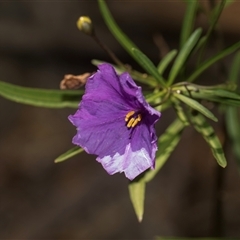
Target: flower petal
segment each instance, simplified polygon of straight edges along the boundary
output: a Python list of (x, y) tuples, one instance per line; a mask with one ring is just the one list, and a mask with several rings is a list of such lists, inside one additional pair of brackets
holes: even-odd
[[(157, 138), (154, 127), (155, 122), (159, 119), (160, 113), (154, 109), (147, 103), (142, 94), (141, 88), (137, 86), (127, 72), (118, 77), (112, 65), (107, 64), (101, 64), (98, 71), (88, 79), (85, 93), (80, 104), (79, 109), (74, 115), (70, 115), (69, 119), (77, 128), (77, 134), (73, 139), (73, 143), (82, 147), (89, 153), (97, 155), (97, 161), (101, 163), (104, 168), (109, 174), (113, 174), (117, 172), (125, 172), (126, 177), (131, 180), (147, 169), (154, 167)], [(135, 127), (126, 126), (125, 116), (131, 111), (133, 111), (142, 117)]]
[(82, 147), (89, 153), (92, 154), (101, 155), (99, 156), (108, 155), (112, 156), (118, 151), (121, 155), (125, 151), (125, 147), (129, 142), (129, 131), (126, 126), (124, 119), (124, 115), (116, 111), (114, 106), (110, 102), (102, 101), (103, 102), (85, 101), (83, 100), (81, 104), (80, 109), (74, 115), (70, 115), (69, 119), (77, 128), (77, 134), (73, 139), (73, 143)]
[(125, 108), (127, 104), (125, 98), (124, 92), (121, 85), (119, 78), (114, 69), (111, 65), (107, 64), (102, 64), (98, 66), (99, 70), (88, 79), (86, 86), (85, 95), (83, 96), (83, 100), (89, 100), (87, 99), (94, 100), (100, 102), (100, 101), (105, 100), (113, 102), (118, 106), (121, 108), (121, 106)]
[(133, 151), (131, 143), (130, 143), (126, 146), (124, 154), (120, 155), (121, 154), (117, 153), (112, 157), (108, 156), (105, 156), (102, 158), (97, 157), (97, 161), (101, 162), (101, 163), (104, 168), (109, 174), (113, 174), (119, 172), (124, 172), (126, 177), (131, 180), (132, 180), (137, 176), (149, 168), (153, 166), (153, 162), (151, 158), (145, 148), (142, 148), (138, 150), (134, 151)]

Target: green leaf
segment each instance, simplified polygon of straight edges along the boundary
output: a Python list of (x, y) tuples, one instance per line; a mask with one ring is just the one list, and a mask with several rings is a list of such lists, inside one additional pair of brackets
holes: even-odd
[(207, 69), (215, 63), (227, 56), (234, 52), (240, 48), (240, 41), (229, 47), (212, 57), (207, 60), (198, 67), (186, 80), (186, 82), (191, 82), (193, 81), (201, 74)]
[[(180, 91), (183, 95), (185, 95), (189, 96), (189, 92), (191, 92), (191, 97), (194, 99), (198, 99), (207, 100), (209, 101), (221, 103), (227, 105), (236, 106), (240, 106), (240, 96), (238, 93), (234, 92), (235, 85), (230, 84), (226, 84), (225, 86), (218, 85), (210, 87), (201, 86), (195, 85), (187, 85), (188, 92), (186, 89), (186, 85), (185, 88), (181, 86), (172, 88), (172, 90), (176, 91)], [(225, 87), (225, 89), (229, 88), (229, 90), (224, 90)]]
[(234, 0), (227, 0), (225, 6), (226, 7), (230, 5), (236, 1)]
[(160, 62), (157, 67), (158, 71), (162, 76), (164, 72), (170, 63), (174, 58), (176, 55), (178, 51), (174, 49), (175, 50), (172, 50), (166, 54)]
[(196, 101), (190, 98), (180, 94), (176, 93), (173, 94), (173, 95), (180, 100), (192, 108), (196, 110), (212, 120), (217, 122), (218, 120), (213, 114), (212, 112), (211, 112), (206, 108), (202, 105)]
[(81, 99), (81, 96), (84, 92), (80, 90), (53, 90), (45, 89), (31, 88), (19, 86), (12, 84), (0, 81), (0, 96), (18, 103), (26, 104), (39, 107), (54, 108), (64, 108), (66, 107), (77, 108), (78, 105)]
[(206, 34), (205, 36), (202, 36), (199, 40), (196, 46), (193, 50), (192, 56), (193, 55), (198, 51), (198, 50), (202, 48), (205, 43), (207, 39), (207, 38)]
[(189, 124), (188, 118), (187, 118), (186, 114), (185, 114), (183, 109), (180, 104), (180, 102), (177, 98), (173, 97), (171, 97), (171, 101), (178, 117), (184, 125), (184, 126), (188, 126)]
[(145, 191), (146, 184), (143, 180), (139, 180), (141, 181), (134, 181), (130, 183), (128, 187), (129, 189), (130, 198), (134, 208), (136, 214), (139, 222), (141, 222), (143, 218), (144, 210)]
[(235, 54), (234, 59), (229, 72), (229, 81), (236, 83), (238, 83), (240, 66), (240, 51), (239, 51)]
[(222, 148), (221, 143), (219, 139), (215, 133), (213, 128), (208, 123), (204, 117), (200, 114), (195, 114), (197, 115), (191, 115), (191, 120), (195, 128), (203, 137), (206, 141), (210, 147), (213, 154), (219, 165), (224, 168), (226, 167), (227, 163), (224, 153), (223, 149)]
[(209, 94), (207, 95), (213, 96), (225, 98), (229, 99), (240, 100), (240, 95), (235, 92), (219, 89), (214, 90), (214, 89), (212, 90), (202, 90), (201, 92), (205, 93), (203, 94)]
[[(229, 106), (228, 108), (227, 106), (225, 118), (227, 131), (230, 138), (232, 142), (232, 147), (234, 152), (237, 157), (238, 162), (238, 166), (240, 166), (240, 147), (239, 149), (240, 142), (240, 134), (239, 115), (239, 109)], [(240, 63), (240, 51), (238, 51), (235, 56), (229, 73), (229, 80), (232, 82), (237, 83), (239, 78), (240, 68), (239, 69)]]
[(220, 103), (224, 105), (227, 105), (236, 107), (240, 107), (240, 102), (239, 100), (224, 98), (213, 96), (212, 96), (208, 94), (200, 93), (202, 92), (197, 93), (193, 92), (192, 94), (191, 92), (192, 97), (196, 99), (203, 99), (208, 101)]
[(210, 15), (210, 26), (206, 35), (208, 39), (209, 37), (212, 33), (214, 29), (215, 29), (219, 19), (222, 13), (222, 11), (223, 11), (227, 1), (226, 0), (223, 0), (219, 1), (213, 9)]
[(238, 164), (240, 167), (240, 160), (239, 162), (240, 156), (240, 146), (239, 148), (240, 142), (240, 131), (239, 118), (238, 109), (233, 107), (228, 107), (226, 110), (226, 123), (227, 131), (232, 142), (232, 147), (234, 152), (238, 159)]
[(62, 162), (64, 161), (72, 157), (73, 157), (78, 154), (84, 151), (85, 150), (81, 148), (77, 146), (72, 148), (66, 152), (62, 154), (53, 161), (56, 163)]
[(181, 69), (185, 63), (187, 59), (187, 58), (196, 44), (199, 39), (200, 35), (201, 35), (202, 29), (198, 28), (200, 29), (195, 30), (184, 45), (183, 46), (175, 60), (173, 65), (169, 74), (169, 79), (167, 85), (170, 86), (174, 81)]
[(166, 84), (163, 78), (159, 73), (157, 69), (148, 57), (139, 50), (134, 48), (133, 47), (132, 51), (134, 55), (138, 60), (138, 62), (146, 72), (154, 77), (162, 86), (166, 86)]
[[(134, 55), (132, 51), (132, 48), (137, 48), (135, 44), (125, 35), (116, 23), (111, 14), (104, 0), (98, 0), (99, 6), (101, 13), (102, 17), (103, 17), (106, 24), (111, 32), (114, 36), (119, 42), (126, 51), (139, 63), (137, 58)], [(131, 17), (130, 15), (129, 17)]]
[(226, 0), (221, 0), (215, 7), (212, 11), (210, 15), (210, 26), (207, 32), (206, 37), (202, 45), (202, 48), (200, 54), (199, 53), (198, 63), (200, 63), (205, 49), (208, 42), (213, 31), (216, 27), (217, 23), (222, 12), (226, 3)]
[(161, 136), (158, 141), (159, 150), (156, 155), (155, 169), (153, 170), (149, 170), (144, 173), (129, 184), (129, 190), (131, 201), (132, 203), (139, 222), (141, 222), (143, 218), (144, 209), (145, 193), (146, 183), (152, 180), (159, 171), (164, 164), (166, 162), (170, 155), (177, 145), (180, 139), (180, 135), (184, 127), (183, 123), (178, 119), (176, 119), (166, 130)]
[(179, 142), (181, 137), (181, 133), (185, 126), (184, 125), (179, 119), (176, 119), (166, 130), (160, 137), (158, 141), (158, 145), (159, 149), (156, 155), (155, 169), (147, 171), (144, 176), (144, 181), (147, 182), (151, 181), (156, 175), (168, 159), (171, 154), (176, 147)]
[(184, 18), (182, 26), (181, 34), (180, 39), (180, 48), (182, 48), (182, 47), (185, 43), (189, 37), (193, 29), (193, 28), (195, 21), (197, 11), (198, 7), (198, 0), (188, 0), (187, 3), (187, 7), (186, 11), (184, 15)]

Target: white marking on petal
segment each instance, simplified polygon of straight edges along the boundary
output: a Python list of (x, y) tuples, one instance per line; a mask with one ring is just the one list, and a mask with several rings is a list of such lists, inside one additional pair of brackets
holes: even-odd
[(153, 167), (153, 161), (150, 157), (147, 151), (143, 148), (139, 150), (133, 152), (131, 146), (130, 142), (126, 147), (125, 150), (124, 154), (120, 155), (119, 153), (115, 153), (115, 155), (111, 157), (112, 156), (105, 156), (102, 158), (97, 157), (97, 161), (101, 163), (104, 168), (110, 175), (114, 174), (118, 172), (125, 172), (126, 177), (130, 179), (131, 180), (133, 179), (141, 173), (148, 169)]

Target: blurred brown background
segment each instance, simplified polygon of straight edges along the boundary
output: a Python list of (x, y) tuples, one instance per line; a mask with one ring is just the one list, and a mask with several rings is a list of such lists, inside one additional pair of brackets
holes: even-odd
[[(155, 179), (147, 187), (147, 193), (143, 223), (138, 223), (129, 199), (127, 186), (128, 182), (122, 173), (110, 177), (95, 160), (95, 156), (89, 156), (85, 153), (63, 163), (54, 164), (53, 160), (60, 154), (72, 147), (71, 140), (75, 133), (75, 129), (67, 119), (68, 115), (74, 113), (76, 109), (45, 109), (22, 105), (0, 98), (0, 239), (151, 239), (155, 236), (203, 237), (207, 236), (240, 237), (240, 180), (232, 154), (229, 141), (225, 139), (225, 148), (228, 158), (228, 167), (222, 172), (217, 165), (204, 141), (191, 127), (187, 128), (177, 149)], [(99, 12), (97, 1), (0, 1), (0, 80), (30, 87), (51, 88), (58, 89), (60, 81), (66, 73), (77, 74), (96, 70), (90, 63), (91, 59), (111, 60), (92, 40), (77, 30), (75, 22), (80, 15), (89, 15), (95, 23), (95, 28), (99, 36), (124, 62), (137, 66), (115, 40), (107, 29)], [(109, 1), (109, 6), (116, 20), (125, 32), (156, 64), (159, 59), (159, 51), (152, 38), (161, 33), (171, 48), (177, 47), (185, 6), (184, 1), (135, 1)], [(226, 45), (240, 40), (240, 2), (237, 1), (225, 10), (221, 18), (221, 29)], [(159, 134), (165, 129), (173, 117), (173, 113), (169, 110), (163, 116), (158, 127)], [(220, 70), (215, 66), (201, 78), (211, 84)], [(223, 136), (222, 120), (215, 126), (219, 135)], [(196, 25), (207, 26), (206, 18), (200, 16)], [(225, 60), (226, 68), (231, 61), (231, 56)], [(216, 187), (221, 186), (220, 196)], [(221, 175), (222, 183), (217, 177)], [(212, 45), (208, 50), (213, 51)], [(201, 3), (207, 5), (206, 1)]]

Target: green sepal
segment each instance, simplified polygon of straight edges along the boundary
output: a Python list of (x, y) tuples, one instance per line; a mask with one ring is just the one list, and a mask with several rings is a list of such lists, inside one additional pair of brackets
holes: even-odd
[(203, 137), (210, 147), (213, 154), (213, 155), (217, 161), (217, 162), (221, 167), (225, 168), (227, 164), (227, 163), (223, 149), (221, 143), (214, 130), (212, 126), (208, 123), (203, 115), (199, 114), (192, 114), (190, 115), (191, 121), (194, 127)]
[(66, 152), (57, 157), (54, 161), (56, 163), (62, 162), (69, 159), (70, 158), (74, 157), (75, 155), (79, 154), (85, 150), (77, 146), (76, 146), (72, 148)]
[(66, 107), (77, 108), (82, 96), (83, 92), (82, 90), (56, 90), (44, 89), (24, 87), (4, 82), (0, 81), (0, 96), (18, 103), (27, 104), (33, 106), (49, 108), (64, 108)]

